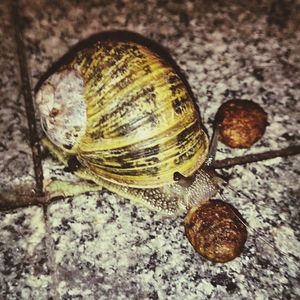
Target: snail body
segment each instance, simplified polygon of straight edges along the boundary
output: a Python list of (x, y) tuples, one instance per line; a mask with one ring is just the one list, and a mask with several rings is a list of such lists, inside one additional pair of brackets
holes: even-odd
[[(40, 111), (42, 127), (51, 143), (50, 148), (63, 153), (67, 157), (76, 157), (83, 172), (91, 174), (97, 183), (128, 198), (138, 200), (155, 209), (170, 213), (185, 209), (204, 199), (210, 198), (217, 190), (217, 179), (200, 169), (208, 157), (209, 147), (208, 138), (201, 124), (199, 113), (189, 90), (182, 78), (171, 64), (146, 46), (133, 41), (109, 40), (99, 41), (79, 51), (65, 64), (43, 82), (37, 93), (37, 104)], [(194, 176), (195, 180), (185, 188), (174, 181), (174, 173), (179, 173), (183, 177)]]

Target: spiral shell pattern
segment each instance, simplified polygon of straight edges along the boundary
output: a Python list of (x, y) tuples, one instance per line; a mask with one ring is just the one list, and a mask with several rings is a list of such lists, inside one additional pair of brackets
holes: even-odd
[(173, 182), (173, 172), (179, 172), (186, 176), (190, 175), (198, 169), (206, 159), (208, 150), (208, 138), (202, 127), (199, 115), (194, 102), (185, 84), (173, 67), (156, 53), (146, 47), (135, 42), (110, 40), (98, 42), (78, 52), (74, 58), (58, 72), (63, 72), (67, 71), (79, 73), (83, 81), (83, 97), (86, 109), (84, 132), (72, 147), (79, 161), (96, 175), (108, 181), (126, 186), (139, 188), (158, 187)]

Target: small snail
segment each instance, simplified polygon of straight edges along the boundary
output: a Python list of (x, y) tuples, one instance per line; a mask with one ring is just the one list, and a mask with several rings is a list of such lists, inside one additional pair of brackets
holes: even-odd
[(236, 209), (229, 204), (220, 200), (205, 201), (197, 207), (193, 207), (189, 210), (185, 220), (185, 231), (188, 238), (196, 251), (208, 259), (214, 262), (227, 262), (240, 255), (242, 251), (247, 238), (247, 231), (246, 227), (242, 221), (242, 217)]
[(267, 125), (267, 114), (256, 102), (246, 100), (233, 99), (222, 104), (217, 113), (216, 118), (220, 124), (219, 129), (220, 134), (219, 137), (221, 142), (232, 148), (249, 148), (263, 136)]
[(49, 150), (67, 166), (75, 165), (74, 173), (83, 178), (92, 180), (99, 185), (130, 199), (138, 201), (151, 208), (169, 214), (175, 214), (193, 207), (215, 195), (223, 181), (207, 169), (214, 156), (216, 139), (214, 137), (210, 153), (208, 137), (201, 123), (199, 113), (188, 86), (180, 73), (170, 60), (163, 57), (157, 52), (146, 45), (137, 41), (108, 38), (96, 42), (79, 50), (44, 81), (38, 88), (36, 100), (40, 113), (42, 127), (48, 139), (45, 143)]

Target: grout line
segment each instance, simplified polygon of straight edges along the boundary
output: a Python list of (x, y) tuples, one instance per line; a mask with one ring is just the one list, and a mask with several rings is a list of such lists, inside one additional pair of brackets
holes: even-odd
[(26, 56), (24, 41), (22, 31), (22, 26), (21, 17), (19, 13), (19, 1), (12, 1), (11, 8), (11, 13), (12, 21), (15, 32), (15, 38), (17, 54), (19, 62), (19, 68), (21, 80), (21, 88), (25, 102), (26, 113), (28, 124), (30, 145), (32, 150), (32, 156), (34, 168), (35, 178), (36, 183), (35, 190), (36, 196), (43, 196), (43, 172), (41, 160), (41, 147), (39, 143), (39, 139), (38, 135), (37, 130), (33, 100), (33, 96), (31, 87), (27, 61)]
[(51, 274), (52, 282), (51, 284), (52, 288), (51, 290), (53, 299), (55, 300), (59, 300), (60, 299), (58, 290), (57, 290), (59, 283), (57, 266), (55, 262), (55, 246), (54, 241), (51, 235), (51, 227), (49, 224), (48, 210), (48, 206), (47, 205), (43, 205), (43, 212), (45, 228), (45, 243), (47, 258), (47, 265)]
[[(32, 157), (34, 166), (35, 180), (36, 183), (35, 188), (35, 193), (33, 196), (34, 201), (43, 199), (44, 194), (43, 189), (43, 172), (41, 160), (41, 148), (38, 135), (37, 130), (33, 100), (33, 96), (31, 87), (25, 48), (22, 31), (21, 20), (19, 12), (19, 1), (15, 0), (11, 6), (11, 11), (12, 21), (15, 31), (15, 39), (20, 71), (21, 83), (21, 88), (25, 102), (26, 115), (28, 123), (30, 144), (32, 151)], [(51, 229), (49, 225), (47, 206), (43, 204), (43, 214), (46, 233), (45, 240), (45, 244), (47, 256), (47, 263), (52, 279), (52, 287), (51, 291), (53, 294), (53, 299), (58, 300), (59, 296), (57, 289), (58, 285), (57, 271), (57, 267), (55, 263), (54, 250), (54, 242), (51, 236)]]

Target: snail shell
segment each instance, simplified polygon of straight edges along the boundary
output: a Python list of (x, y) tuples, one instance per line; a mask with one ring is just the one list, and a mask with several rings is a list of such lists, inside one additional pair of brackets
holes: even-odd
[(202, 203), (199, 207), (193, 207), (188, 213), (184, 221), (186, 235), (196, 251), (206, 258), (214, 262), (227, 262), (235, 258), (240, 255), (242, 251), (247, 238), (247, 229), (243, 222), (243, 218), (235, 208), (229, 204), (220, 200), (213, 200)]
[[(171, 64), (150, 48), (135, 41), (109, 40), (110, 39), (97, 42), (81, 50), (56, 72), (51, 75), (41, 86), (37, 94), (37, 102), (40, 112), (42, 126), (49, 140), (63, 152), (76, 156), (81, 165), (97, 177), (106, 181), (109, 188), (120, 193), (120, 186), (126, 192), (131, 188), (131, 193), (147, 201), (151, 198), (160, 198), (160, 202), (170, 202), (173, 195), (166, 186), (174, 183), (173, 176), (175, 172), (188, 176), (195, 173), (207, 158), (208, 150), (208, 138), (201, 124), (199, 113), (187, 86), (179, 73)], [(170, 205), (165, 203), (156, 205), (161, 210)]]
[(267, 113), (255, 102), (247, 100), (234, 99), (223, 103), (216, 114), (216, 118), (220, 125), (219, 129), (220, 135), (219, 137), (221, 142), (230, 147), (235, 148), (249, 148), (262, 137), (268, 124), (267, 119)]

